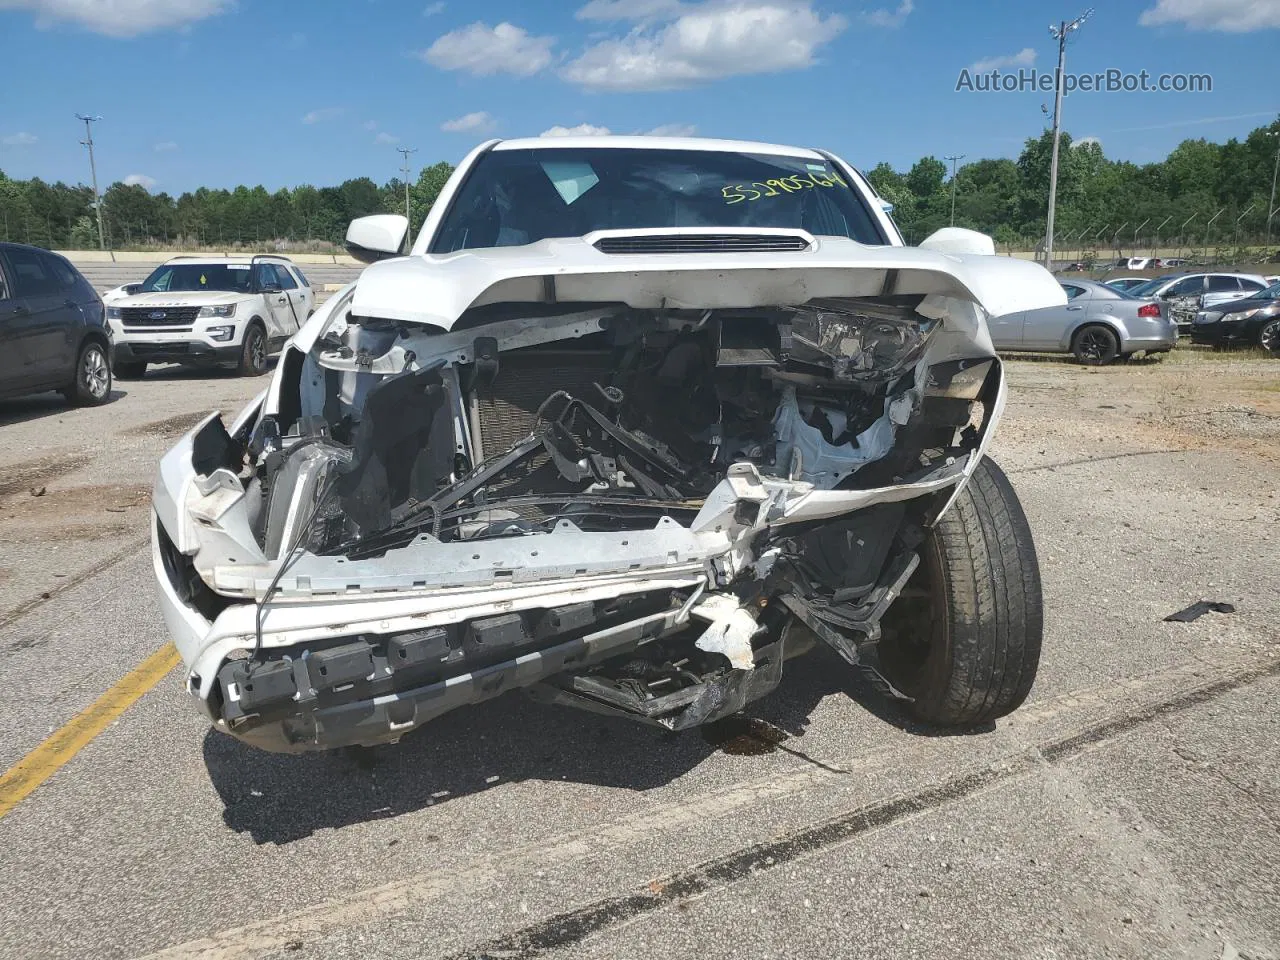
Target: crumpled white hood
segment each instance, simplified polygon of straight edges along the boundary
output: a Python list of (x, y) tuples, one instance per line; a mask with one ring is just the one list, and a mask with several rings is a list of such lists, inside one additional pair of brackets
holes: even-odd
[(1064, 292), (1050, 274), (1037, 264), (1000, 256), (946, 254), (912, 247), (866, 246), (844, 238), (821, 238), (807, 251), (671, 254), (604, 254), (593, 246), (590, 238), (548, 239), (530, 245), (411, 256), (374, 263), (357, 280), (351, 314), (432, 325), (448, 330), (469, 307), (501, 302), (621, 302), (637, 308), (683, 307), (726, 308), (803, 303), (815, 298), (909, 294), (934, 295), (974, 302), (990, 317), (1066, 302)]

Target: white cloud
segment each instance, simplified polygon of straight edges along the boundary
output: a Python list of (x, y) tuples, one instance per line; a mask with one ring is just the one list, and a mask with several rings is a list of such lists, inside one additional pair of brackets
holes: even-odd
[(305, 124), (314, 124), (334, 119), (342, 115), (345, 109), (342, 107), (326, 107), (313, 110), (304, 115), (301, 122)]
[(901, 26), (914, 10), (914, 0), (901, 0), (900, 4), (894, 9), (880, 8), (863, 14), (863, 19), (868, 23), (874, 26), (889, 28), (897, 28)]
[(555, 37), (530, 35), (523, 29), (505, 21), (494, 27), (478, 22), (439, 37), (419, 57), (442, 70), (461, 70), (479, 76), (507, 73), (522, 76), (534, 75), (552, 63)]
[(589, 136), (607, 136), (612, 132), (606, 127), (584, 123), (573, 127), (555, 126), (541, 133), (539, 137), (566, 137)]
[(362, 125), (365, 130), (369, 131), (373, 131), (377, 130), (378, 126), (377, 121), (371, 120), (366, 120)]
[(982, 73), (997, 69), (1030, 66), (1034, 65), (1037, 58), (1037, 51), (1033, 48), (1027, 47), (1014, 54), (984, 58), (967, 67), (973, 73)]
[(838, 14), (823, 15), (813, 10), (809, 0), (710, 0), (699, 5), (682, 7), (676, 19), (655, 27), (641, 26), (620, 38), (607, 39), (590, 46), (561, 72), (566, 80), (591, 90), (644, 91), (675, 89), (738, 75), (780, 72), (808, 67), (815, 62), (815, 51), (838, 35), (848, 23)]
[(645, 136), (670, 137), (691, 137), (696, 134), (697, 128), (694, 124), (684, 124), (674, 123), (661, 125), (644, 132)]
[(1139, 23), (1144, 26), (1159, 26), (1169, 24), (1184, 24), (1188, 29), (1240, 33), (1280, 27), (1280, 3), (1275, 0), (1157, 0), (1157, 4), (1140, 14)]
[(18, 132), (11, 135), (5, 136), (2, 141), (5, 146), (14, 146), (21, 147), (34, 145), (38, 141), (38, 137), (27, 132)]
[(424, 8), (422, 14), (425, 17), (431, 17), (442, 13), (446, 7), (446, 3), (441, 0), (436, 0), (436, 2), (429, 3)]
[(374, 143), (378, 145), (393, 145), (398, 143), (400, 138), (384, 131), (377, 134), (374, 139)]
[(149, 191), (156, 186), (157, 180), (145, 174), (135, 173), (127, 175), (123, 180), (124, 184), (130, 186), (139, 186)]
[(1086, 136), (1074, 141), (1071, 145), (1073, 149), (1089, 145), (1096, 145), (1100, 148), (1103, 146), (1101, 140), (1095, 136)]
[(484, 111), (476, 111), (442, 123), (440, 129), (446, 132), (484, 133), (492, 131), (496, 126), (496, 120)]
[(179, 149), (179, 145), (173, 141), (162, 141), (153, 145), (153, 150), (156, 152), (171, 152)]
[(0, 9), (28, 10), (35, 15), (37, 28), (48, 28), (59, 22), (73, 23), (95, 32), (118, 38), (127, 38), (151, 31), (185, 26), (205, 18), (222, 13), (232, 7), (234, 0), (0, 0)]
[(1141, 132), (1223, 122), (1232, 122), (1244, 119), (1252, 119), (1262, 117), (1274, 118), (1277, 111), (1266, 111), (1235, 115), (1215, 116), (1205, 117), (1147, 125), (1123, 128), (1116, 128), (1106, 132)]
[(679, 0), (590, 0), (574, 14), (580, 20), (614, 21), (623, 20), (643, 20), (655, 18), (675, 16), (684, 9), (684, 4)]

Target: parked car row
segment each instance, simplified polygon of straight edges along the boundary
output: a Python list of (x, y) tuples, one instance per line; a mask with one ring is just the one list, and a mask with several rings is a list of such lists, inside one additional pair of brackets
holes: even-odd
[(0, 243), (0, 396), (14, 396), (58, 389), (71, 402), (88, 406), (104, 402), (110, 395), (113, 373), (123, 378), (143, 377), (149, 363), (179, 363), (203, 367), (230, 366), (245, 376), (265, 373), (269, 354), (280, 347), (314, 312), (314, 293), (304, 274), (286, 257), (260, 255), (248, 257), (175, 257), (154, 270), (144, 281), (111, 290), (103, 298), (66, 258), (44, 249), (13, 243)]
[(1128, 288), (1125, 292), (1130, 296), (1142, 299), (1155, 299), (1170, 305), (1170, 314), (1177, 325), (1180, 333), (1189, 333), (1195, 316), (1199, 310), (1240, 299), (1267, 288), (1268, 284), (1264, 277), (1254, 274), (1218, 273), (1185, 273), (1165, 275)]
[(1104, 283), (1076, 279), (1059, 281), (1068, 297), (1067, 304), (993, 318), (989, 325), (997, 350), (1072, 354), (1082, 363), (1101, 365), (1136, 353), (1159, 354), (1173, 349), (1180, 334), (1189, 333), (1193, 343), (1217, 346), (1258, 346), (1280, 358), (1280, 282), (1267, 285), (1265, 277), (1246, 274), (1184, 274), (1126, 283), (1136, 278), (1118, 278)]

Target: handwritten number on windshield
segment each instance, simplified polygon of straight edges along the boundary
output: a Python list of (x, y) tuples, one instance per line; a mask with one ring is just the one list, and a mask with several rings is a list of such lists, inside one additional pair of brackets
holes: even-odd
[(754, 201), (767, 197), (774, 197), (817, 187), (832, 188), (837, 184), (847, 188), (848, 184), (836, 173), (811, 174), (796, 175), (747, 184), (727, 185), (722, 190), (722, 196), (727, 204), (734, 204), (745, 201)]

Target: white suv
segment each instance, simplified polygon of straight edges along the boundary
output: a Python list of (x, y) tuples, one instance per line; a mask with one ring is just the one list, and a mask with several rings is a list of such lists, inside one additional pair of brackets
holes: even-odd
[(176, 363), (207, 366), (233, 366), (243, 375), (259, 375), (265, 371), (268, 354), (298, 330), (314, 310), (314, 296), (309, 283), (297, 266), (284, 257), (258, 255), (250, 257), (175, 257), (156, 269), (141, 285), (135, 294), (112, 300), (106, 310), (116, 340), (115, 371), (120, 378), (141, 378), (149, 363)]

